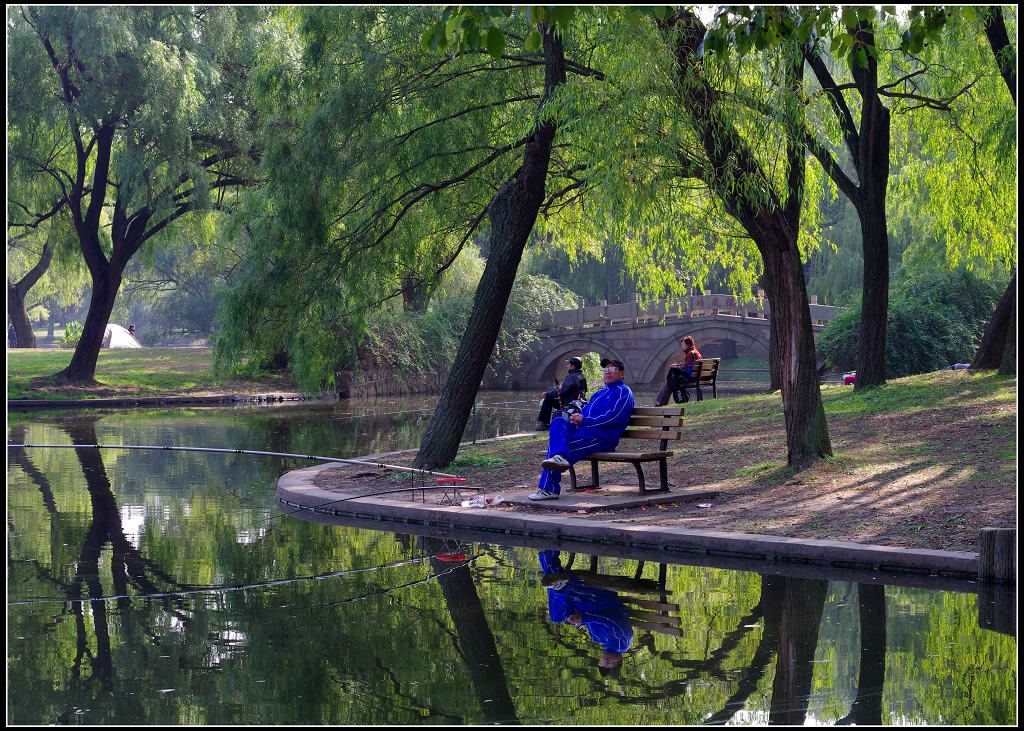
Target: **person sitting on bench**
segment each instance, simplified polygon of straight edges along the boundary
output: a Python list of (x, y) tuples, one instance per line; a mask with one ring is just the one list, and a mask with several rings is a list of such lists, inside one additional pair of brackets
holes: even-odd
[(552, 410), (556, 405), (560, 408), (574, 400), (582, 397), (587, 389), (587, 382), (582, 370), (582, 360), (577, 357), (571, 357), (566, 361), (569, 369), (561, 388), (557, 387), (543, 393), (543, 399), (538, 417), (538, 430), (548, 430), (551, 419)]
[(604, 388), (598, 390), (580, 412), (570, 414), (569, 418), (556, 418), (551, 421), (547, 457), (542, 463), (542, 470), (536, 493), (529, 495), (530, 500), (542, 500), (559, 499), (561, 472), (569, 469), (572, 464), (595, 452), (614, 450), (627, 426), (634, 406), (634, 396), (629, 387), (624, 384), (624, 364), (617, 360), (602, 359)]
[(655, 402), (655, 406), (660, 407), (665, 406), (668, 402), (670, 397), (674, 397), (676, 403), (688, 402), (689, 398), (684, 387), (685, 383), (694, 381), (693, 374), (694, 362), (703, 358), (695, 346), (692, 337), (688, 335), (681, 339), (680, 344), (684, 354), (684, 363), (671, 363), (666, 381)]

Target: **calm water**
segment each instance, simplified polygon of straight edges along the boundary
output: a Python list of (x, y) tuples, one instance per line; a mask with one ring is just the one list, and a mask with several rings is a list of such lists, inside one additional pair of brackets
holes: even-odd
[[(18, 724), (462, 724), (493, 723), (624, 724), (766, 723), (1007, 724), (1016, 723), (1016, 643), (1014, 637), (979, 627), (977, 596), (969, 591), (944, 591), (794, 578), (567, 553), (542, 557), (575, 572), (561, 592), (543, 587), (538, 550), (383, 533), (280, 517), (273, 495), (280, 473), (310, 463), (293, 459), (185, 452), (51, 449), (8, 450), (8, 722)], [(427, 424), (429, 403), (407, 400), (220, 409), (8, 414), (8, 442), (199, 446), (350, 456), (414, 447)], [(511, 433), (533, 426), (533, 401), (478, 410), (477, 436)], [(618, 671), (602, 673), (602, 641), (629, 645)], [(491, 393), (481, 400), (493, 403), (518, 397)], [(584, 623), (560, 621), (576, 610)]]

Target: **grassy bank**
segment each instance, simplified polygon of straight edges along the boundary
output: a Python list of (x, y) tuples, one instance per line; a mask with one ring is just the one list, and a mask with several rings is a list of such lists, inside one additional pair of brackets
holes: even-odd
[(53, 349), (16, 349), (7, 351), (7, 399), (50, 399), (192, 395), (211, 394), (225, 392), (252, 393), (278, 391), (296, 391), (295, 385), (279, 374), (261, 374), (255, 377), (217, 378), (213, 372), (213, 356), (211, 348), (148, 348), (140, 350), (100, 350), (95, 377), (100, 386), (79, 388), (56, 385), (51, 377), (70, 362), (73, 351)]
[[(977, 550), (977, 533), (986, 526), (1016, 526), (1016, 379), (964, 371), (942, 371), (894, 380), (882, 387), (856, 393), (849, 386), (824, 386), (822, 392), (834, 454), (798, 473), (787, 466), (783, 414), (779, 394), (755, 395), (687, 403), (685, 413), (686, 442), (669, 461), (670, 491), (713, 490), (720, 494), (706, 510), (684, 501), (657, 509), (594, 513), (595, 519), (659, 525), (948, 550)], [(548, 437), (542, 434), (463, 447), (451, 469), (495, 495), (534, 490)], [(354, 467), (322, 471), (317, 479), (324, 487), (373, 491), (403, 477), (370, 476)], [(601, 484), (636, 485), (631, 465), (601, 465)], [(589, 482), (589, 466), (584, 461), (577, 470), (583, 482)], [(412, 461), (412, 453), (388, 458), (398, 464)], [(620, 450), (650, 447), (623, 441)]]

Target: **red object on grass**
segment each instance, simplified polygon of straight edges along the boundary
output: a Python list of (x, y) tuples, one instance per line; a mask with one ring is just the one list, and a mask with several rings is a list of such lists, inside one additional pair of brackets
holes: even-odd
[(844, 374), (844, 385), (850, 385), (854, 384), (855, 380), (855, 374)]
[(467, 478), (460, 478), (455, 477), (451, 478), (436, 478), (436, 482), (465, 482)]

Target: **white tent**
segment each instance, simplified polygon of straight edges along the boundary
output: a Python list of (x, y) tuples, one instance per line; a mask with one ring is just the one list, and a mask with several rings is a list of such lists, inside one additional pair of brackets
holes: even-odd
[(119, 325), (109, 323), (106, 327), (102, 344), (103, 348), (118, 349), (143, 348), (143, 347), (135, 337), (125, 328)]

